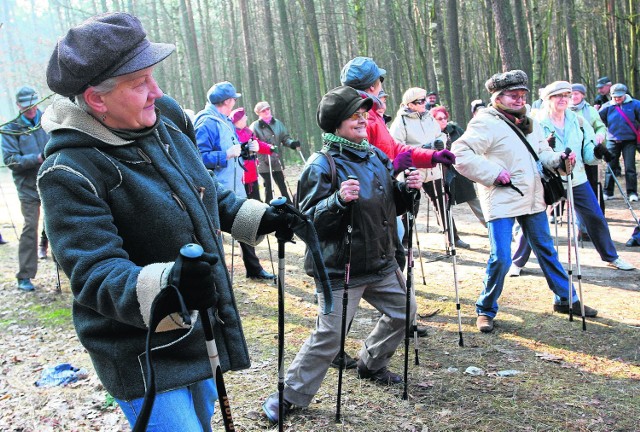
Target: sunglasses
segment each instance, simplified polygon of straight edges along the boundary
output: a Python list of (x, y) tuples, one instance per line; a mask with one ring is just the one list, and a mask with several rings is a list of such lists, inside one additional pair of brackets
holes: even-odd
[(420, 99), (417, 99), (411, 102), (414, 104), (417, 105), (421, 105), (426, 103), (426, 99), (424, 98)]
[(367, 120), (369, 116), (369, 112), (367, 111), (361, 112), (357, 111), (350, 116), (348, 118), (355, 121), (359, 120), (361, 118), (365, 120)]

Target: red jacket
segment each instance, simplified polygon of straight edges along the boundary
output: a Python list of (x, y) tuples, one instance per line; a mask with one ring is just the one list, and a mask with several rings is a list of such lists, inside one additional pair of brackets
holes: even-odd
[[(263, 154), (270, 154), (272, 153), (270, 145), (257, 139), (250, 128), (246, 127), (243, 129), (235, 129), (240, 143), (245, 143), (254, 138), (259, 144), (259, 148), (258, 153)], [(247, 170), (243, 173), (242, 184), (249, 184), (258, 180), (257, 165), (257, 159), (253, 159), (251, 160), (244, 160), (244, 166)]]
[(418, 168), (432, 168), (436, 165), (432, 163), (432, 156), (434, 150), (419, 148), (412, 146), (402, 144), (394, 140), (386, 126), (382, 117), (378, 114), (375, 102), (369, 113), (367, 132), (369, 143), (377, 147), (381, 150), (392, 160), (400, 153), (407, 151), (412, 151), (412, 158), (414, 166)]

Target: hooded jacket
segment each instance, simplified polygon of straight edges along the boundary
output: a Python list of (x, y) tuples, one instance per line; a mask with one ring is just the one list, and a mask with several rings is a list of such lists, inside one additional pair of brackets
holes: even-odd
[[(482, 209), (487, 221), (502, 218), (539, 213), (546, 209), (540, 170), (532, 156), (522, 141), (506, 122), (506, 118), (492, 106), (482, 110), (470, 121), (465, 132), (452, 146), (452, 151), (456, 156), (455, 168), (464, 176), (476, 182), (478, 186)], [(559, 165), (561, 153), (556, 153), (550, 148), (538, 123), (534, 119), (533, 132), (525, 137), (545, 167), (552, 169)], [(503, 169), (510, 173), (512, 182), (524, 195), (509, 187), (495, 185), (494, 182)]]
[[(80, 341), (89, 353), (97, 373), (108, 392), (118, 399), (129, 400), (144, 396), (145, 338), (148, 330), (151, 304), (158, 293), (167, 286), (167, 278), (181, 247), (188, 243), (197, 243), (218, 258), (213, 270), (217, 290), (220, 298), (214, 323), (214, 332), (223, 370), (249, 368), (249, 356), (224, 259), (221, 231), (227, 231), (240, 241), (255, 245), (257, 228), (266, 206), (258, 201), (240, 199), (219, 184), (205, 168), (195, 143), (193, 126), (174, 100), (164, 97), (156, 101), (158, 123), (151, 133), (141, 133), (139, 137), (129, 140), (117, 136), (67, 98), (59, 98), (44, 112), (43, 125), (52, 136), (45, 150), (47, 157), (39, 172), (38, 185), (45, 211), (45, 222), (53, 252), (70, 281), (73, 294), (73, 319)], [(186, 326), (172, 314), (162, 321), (152, 339), (158, 392), (180, 388), (212, 376), (201, 323), (193, 311), (194, 325)]]
[[(36, 177), (41, 164), (38, 160), (39, 155), (44, 155), (44, 148), (50, 136), (40, 127), (40, 120), (42, 113), (38, 111), (35, 118), (35, 126), (30, 124), (28, 120), (22, 115), (15, 121), (5, 126), (4, 130), (10, 133), (2, 134), (2, 151), (4, 164), (11, 170), (20, 201), (39, 201), (36, 185)], [(31, 133), (27, 130), (36, 128)]]
[(636, 130), (640, 131), (640, 101), (632, 98), (627, 94), (622, 104), (618, 105), (611, 101), (604, 104), (598, 112), (601, 119), (607, 128), (607, 139), (613, 141), (626, 141), (631, 140), (636, 141), (638, 138), (625, 119), (615, 107), (619, 107), (623, 111), (634, 126)]

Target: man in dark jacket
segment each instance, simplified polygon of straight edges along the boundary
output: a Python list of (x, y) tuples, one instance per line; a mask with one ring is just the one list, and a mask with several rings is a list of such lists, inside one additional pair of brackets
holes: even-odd
[[(43, 154), (45, 145), (50, 137), (41, 127), (40, 122), (42, 113), (36, 106), (40, 99), (37, 93), (33, 88), (25, 86), (16, 93), (16, 103), (20, 113), (19, 117), (14, 121), (6, 126), (2, 133), (2, 149), (4, 164), (11, 169), (21, 205), (21, 210), (24, 220), (24, 224), (19, 243), (19, 269), (17, 275), (18, 288), (24, 291), (34, 291), (34, 285), (30, 280), (36, 276), (38, 255), (38, 243), (37, 238), (40, 213), (40, 201), (36, 185), (36, 179), (38, 171), (43, 162)], [(41, 243), (41, 257), (46, 258), (47, 239), (43, 232)]]
[(250, 125), (250, 128), (256, 136), (258, 140), (265, 142), (273, 146), (274, 150), (271, 154), (258, 154), (258, 171), (264, 181), (265, 194), (267, 203), (272, 200), (274, 191), (273, 187), (272, 180), (277, 184), (281, 195), (291, 201), (287, 188), (283, 171), (285, 167), (280, 155), (280, 153), (284, 147), (294, 150), (299, 150), (301, 146), (300, 141), (292, 139), (285, 125), (273, 116), (269, 103), (265, 101), (261, 101), (256, 104), (254, 111), (260, 118)]
[[(395, 259), (397, 240), (396, 216), (405, 212), (409, 206), (411, 189), (418, 190), (423, 183), (419, 171), (407, 172), (406, 184), (395, 180), (393, 166), (384, 153), (367, 142), (367, 118), (373, 103), (371, 98), (363, 98), (352, 87), (342, 86), (329, 91), (320, 102), (317, 114), (318, 124), (323, 130), (324, 150), (334, 159), (337, 179), (334, 185), (327, 155), (315, 154), (308, 160), (300, 179), (300, 208), (312, 219), (317, 231), (327, 270), (332, 281), (334, 303), (342, 299), (344, 291), (345, 265), (350, 264), (347, 314), (345, 323), (352, 321), (361, 297), (383, 314), (375, 327), (365, 340), (357, 364), (358, 376), (383, 385), (402, 383), (402, 378), (386, 368), (392, 356), (405, 334), (406, 288), (402, 274)], [(284, 393), (284, 414), (288, 413), (292, 405), (307, 407), (320, 387), (332, 360), (340, 349), (342, 313), (323, 314), (319, 312), (316, 328), (301, 348), (287, 372)], [(278, 393), (274, 393), (264, 402), (263, 409), (272, 422), (278, 422)], [(310, 276), (314, 274), (310, 254), (306, 252), (305, 269)], [(344, 237), (352, 220), (352, 243), (348, 244)], [(410, 317), (416, 312), (415, 299), (411, 298)], [(318, 293), (318, 304), (321, 309), (325, 299), (323, 293)], [(352, 175), (356, 176), (357, 180), (347, 178)]]

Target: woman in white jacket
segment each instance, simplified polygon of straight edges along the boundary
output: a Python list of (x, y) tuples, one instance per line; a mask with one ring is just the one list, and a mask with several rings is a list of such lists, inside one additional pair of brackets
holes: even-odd
[[(421, 148), (427, 148), (441, 151), (448, 137), (442, 132), (440, 126), (426, 109), (426, 100), (427, 90), (413, 86), (403, 93), (402, 103), (390, 127), (390, 132), (393, 138), (400, 143)], [(448, 223), (444, 211), (444, 205), (442, 192), (441, 167), (420, 169), (424, 178), (423, 189), (429, 198), (437, 212), (440, 224), (446, 232), (448, 228)], [(454, 241), (457, 248), (470, 248), (470, 245), (459, 238), (454, 220), (453, 225)], [(443, 146), (438, 148), (433, 144), (438, 140)]]
[[(569, 298), (575, 300), (572, 306), (575, 312), (581, 309), (573, 286), (569, 292), (568, 277), (558, 258), (549, 229), (541, 179), (541, 167), (533, 158), (522, 140), (525, 139), (536, 153), (542, 165), (552, 169), (564, 164), (564, 153), (554, 153), (546, 141), (542, 129), (536, 121), (527, 116), (526, 98), (529, 91), (527, 87), (528, 77), (523, 71), (515, 70), (493, 75), (484, 85), (491, 94), (491, 106), (480, 111), (471, 121), (462, 137), (453, 143), (452, 150), (456, 157), (455, 167), (461, 174), (477, 183), (484, 214), (487, 220), (491, 251), (486, 270), (483, 289), (476, 303), (477, 327), (482, 332), (491, 332), (494, 326), (493, 322), (498, 310), (498, 299), (503, 289), (505, 277), (511, 264), (511, 241), (513, 224), (517, 220), (537, 257), (550, 289), (555, 293), (554, 310), (563, 313), (569, 313)], [(590, 316), (596, 316), (597, 310), (585, 306), (585, 312)], [(575, 162), (575, 153), (568, 155), (570, 161)]]

